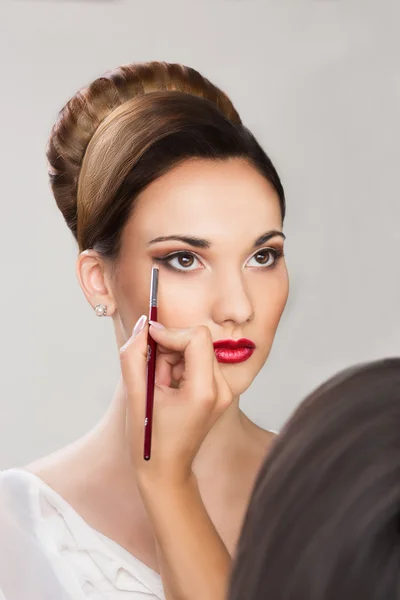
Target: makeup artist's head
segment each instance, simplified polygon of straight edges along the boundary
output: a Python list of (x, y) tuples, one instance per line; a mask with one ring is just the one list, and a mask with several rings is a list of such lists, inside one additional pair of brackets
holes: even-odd
[(268, 598), (279, 600), (398, 600), (400, 587), (400, 358), (383, 360), (346, 370), (317, 389), (296, 411), (276, 440), (259, 474), (242, 531), (232, 577), (229, 600), (261, 600)]
[(192, 68), (162, 63), (143, 63), (121, 67), (107, 74), (76, 94), (62, 110), (52, 132), (48, 148), (51, 182), (56, 201), (79, 245), (78, 276), (85, 295), (92, 307), (103, 303), (114, 322), (118, 346), (125, 342), (139, 316), (148, 311), (151, 264), (156, 262), (160, 269), (159, 300), (159, 321), (170, 328), (206, 325), (211, 329), (213, 340), (247, 338), (256, 343), (256, 350), (247, 361), (237, 364), (224, 364), (225, 373), (235, 395), (243, 393), (267, 359), (288, 294), (288, 279), (284, 260), (282, 226), (285, 210), (284, 192), (276, 170), (253, 136), (244, 126), (228, 97)]

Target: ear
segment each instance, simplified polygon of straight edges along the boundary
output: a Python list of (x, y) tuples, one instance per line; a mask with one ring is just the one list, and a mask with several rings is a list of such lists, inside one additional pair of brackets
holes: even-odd
[(107, 306), (107, 316), (112, 316), (116, 309), (116, 304), (110, 283), (110, 268), (102, 257), (94, 250), (86, 250), (78, 256), (76, 266), (76, 271), (79, 282), (85, 296), (91, 306), (94, 309), (96, 305), (101, 304)]

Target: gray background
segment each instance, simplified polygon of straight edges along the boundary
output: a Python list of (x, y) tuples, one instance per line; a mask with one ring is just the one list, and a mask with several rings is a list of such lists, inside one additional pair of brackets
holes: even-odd
[(77, 89), (110, 68), (126, 62), (154, 59), (187, 63), (196, 68), (228, 92), (246, 124), (255, 132), (276, 164), (284, 183), (288, 200), (287, 259), (291, 275), (291, 296), (270, 360), (242, 401), (246, 412), (265, 427), (278, 428), (305, 394), (333, 372), (352, 363), (400, 353), (399, 221), (400, 57), (399, 0), (306, 0), (220, 0), (75, 2), (71, 1), (0, 0), (1, 107), (1, 229), (0, 244), (1, 288), (0, 467), (20, 465), (70, 442), (90, 428), (105, 411), (118, 376), (118, 358), (110, 320), (96, 318), (85, 301), (75, 277), (76, 246), (48, 190), (44, 150), (48, 133), (58, 110)]

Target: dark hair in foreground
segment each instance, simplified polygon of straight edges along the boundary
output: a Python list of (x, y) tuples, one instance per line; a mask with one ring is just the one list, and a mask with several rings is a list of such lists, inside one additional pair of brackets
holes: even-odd
[(298, 409), (278, 437), (259, 474), (245, 521), (233, 570), (229, 600), (392, 600), (400, 598), (400, 358), (384, 360), (346, 370), (317, 389)]

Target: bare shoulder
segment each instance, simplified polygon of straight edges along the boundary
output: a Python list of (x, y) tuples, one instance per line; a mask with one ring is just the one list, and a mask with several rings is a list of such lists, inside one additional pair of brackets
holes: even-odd
[(64, 468), (69, 470), (71, 465), (72, 460), (75, 454), (71, 451), (72, 445), (66, 446), (47, 455), (41, 457), (25, 465), (22, 469), (42, 478), (46, 479), (46, 475), (59, 472)]
[(96, 474), (99, 470), (95, 462), (79, 443), (73, 443), (57, 450), (54, 452), (39, 458), (25, 465), (22, 469), (32, 474), (45, 483), (70, 504), (79, 512), (84, 498), (89, 498), (93, 495), (92, 490), (97, 482)]

